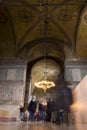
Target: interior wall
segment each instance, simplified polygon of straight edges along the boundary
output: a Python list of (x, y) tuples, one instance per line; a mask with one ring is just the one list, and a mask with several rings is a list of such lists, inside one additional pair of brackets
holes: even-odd
[[(1, 114), (0, 112), (1, 121), (3, 117), (3, 110), (4, 112), (4, 118), (8, 119), (11, 118), (9, 119), (15, 118), (15, 120), (19, 118), (18, 115), (19, 117), (19, 108), (21, 103), (23, 106), (24, 102), (25, 88), (26, 71), (26, 62), (18, 59), (3, 59), (2, 61), (1, 59), (0, 68), (0, 108)], [(5, 112), (6, 110), (9, 114), (6, 115)], [(8, 108), (10, 109), (7, 109)]]
[(80, 123), (87, 123), (87, 74), (80, 82), (73, 91), (74, 101), (73, 105), (71, 107), (72, 111), (73, 110), (75, 117), (75, 122)]

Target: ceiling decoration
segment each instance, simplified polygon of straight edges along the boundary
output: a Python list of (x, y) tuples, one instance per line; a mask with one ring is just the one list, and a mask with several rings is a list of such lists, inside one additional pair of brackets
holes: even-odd
[(1, 13), (0, 14), (0, 23), (6, 23), (7, 21), (7, 16), (5, 14)]
[[(43, 47), (44, 43), (46, 43), (48, 51), (47, 52), (47, 57), (50, 70), (52, 70), (52, 66), (54, 67), (56, 63), (60, 67), (55, 69), (58, 70), (63, 70), (64, 64), (65, 59), (70, 58), (87, 58), (87, 27), (87, 1), (85, 0), (1, 0), (0, 3), (0, 57), (17, 57), (27, 60), (28, 65), (32, 65), (31, 68), (36, 64), (39, 63), (39, 69), (37, 73), (35, 69), (35, 74), (31, 74), (33, 75), (34, 82), (41, 78), (41, 76), (37, 74), (41, 73), (43, 60), (44, 58), (44, 51)], [(54, 77), (54, 80), (56, 77), (56, 70), (53, 77), (52, 74), (50, 78)], [(50, 64), (53, 60), (53, 64), (50, 65)], [(47, 35), (45, 38), (45, 33), (47, 33)]]
[(33, 18), (32, 14), (32, 10), (28, 10), (25, 8), (26, 9), (22, 8), (24, 9), (18, 11), (17, 20), (21, 23), (25, 23), (26, 24), (30, 22), (31, 22), (32, 18)]
[(81, 58), (85, 58), (83, 59), (87, 58), (87, 41), (86, 43), (87, 37), (87, 32), (86, 34), (87, 30), (87, 17), (86, 19), (87, 15), (87, 8), (86, 6), (82, 12), (82, 14), (80, 18), (81, 19), (80, 22), (78, 32), (77, 40), (76, 49), (77, 55), (81, 57)]

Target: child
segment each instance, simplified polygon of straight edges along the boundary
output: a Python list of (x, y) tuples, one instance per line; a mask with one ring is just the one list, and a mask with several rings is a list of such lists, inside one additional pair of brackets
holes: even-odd
[(24, 108), (21, 104), (20, 106), (20, 120), (23, 121), (24, 119)]

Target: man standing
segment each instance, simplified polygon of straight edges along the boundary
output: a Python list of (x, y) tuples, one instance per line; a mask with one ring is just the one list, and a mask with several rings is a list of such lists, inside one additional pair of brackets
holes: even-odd
[(28, 106), (29, 115), (29, 119), (30, 121), (34, 121), (35, 117), (35, 113), (37, 105), (35, 95), (30, 102)]
[(47, 104), (46, 112), (47, 116), (47, 117), (46, 121), (49, 122), (51, 122), (51, 118), (52, 108), (52, 99), (49, 98)]

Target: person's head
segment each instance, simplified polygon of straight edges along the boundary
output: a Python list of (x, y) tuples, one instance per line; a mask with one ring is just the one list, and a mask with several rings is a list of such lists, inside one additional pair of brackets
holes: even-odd
[(36, 101), (36, 97), (34, 95), (32, 99), (34, 101)]

